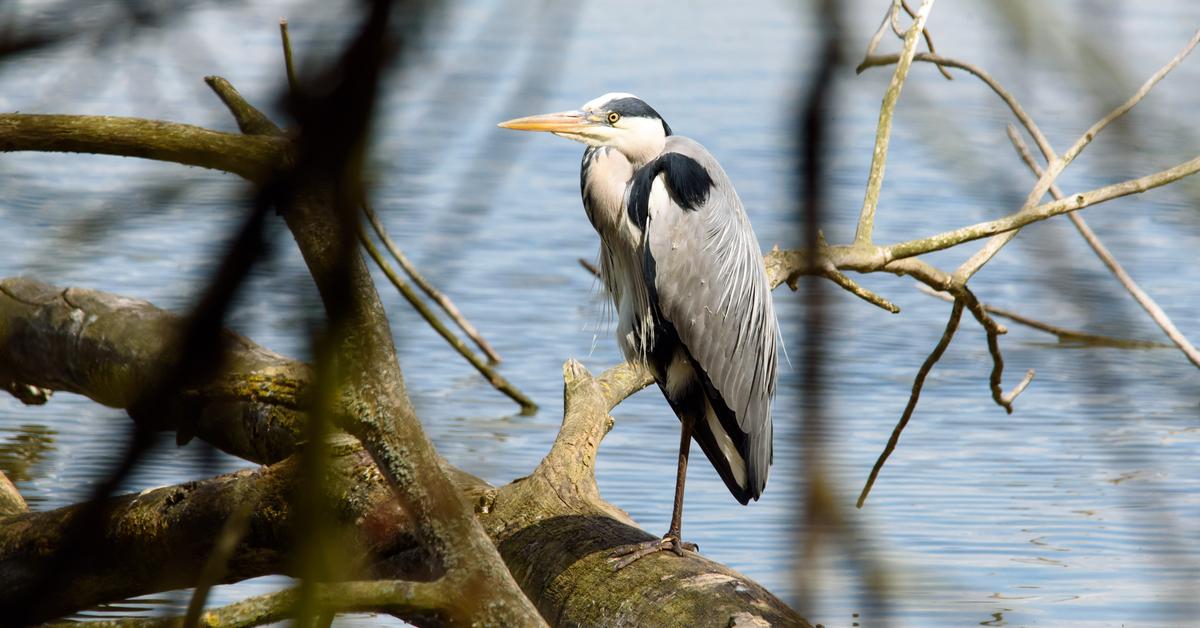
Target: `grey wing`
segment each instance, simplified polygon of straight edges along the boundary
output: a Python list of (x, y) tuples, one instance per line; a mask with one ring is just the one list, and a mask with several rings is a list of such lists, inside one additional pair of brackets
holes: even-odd
[[(754, 498), (761, 492), (772, 457), (771, 403), (776, 380), (778, 327), (761, 251), (745, 212), (726, 174), (715, 160), (698, 142), (672, 135), (665, 150), (686, 157), (654, 174), (646, 209), (646, 225), (643, 236), (647, 282), (657, 312), (671, 324), (710, 386), (733, 416), (721, 417), (728, 433), (735, 425), (742, 435), (732, 434), (744, 457)], [(711, 184), (702, 201), (695, 179), (706, 173)], [(704, 173), (671, 172), (702, 167)]]

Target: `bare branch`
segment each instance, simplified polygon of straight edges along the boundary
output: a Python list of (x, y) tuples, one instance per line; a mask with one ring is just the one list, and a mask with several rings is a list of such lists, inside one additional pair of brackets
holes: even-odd
[[(178, 354), (177, 340), (187, 321), (146, 302), (92, 290), (52, 286), (24, 278), (0, 279), (0, 369), (5, 377), (27, 386), (78, 393), (110, 407), (131, 408), (158, 374), (168, 370)], [(140, 408), (130, 414), (141, 429), (175, 431), (182, 425), (190, 426), (200, 438), (233, 455), (267, 465), (292, 455), (303, 428), (304, 399), (311, 387), (312, 373), (308, 366), (272, 352), (230, 331), (222, 335), (224, 362), (221, 373), (203, 385), (190, 385), (160, 406)]]
[(892, 313), (900, 313), (900, 308), (886, 299), (864, 288), (844, 274), (839, 271), (827, 260), (824, 266), (823, 275), (844, 289), (865, 301)]
[[(1027, 197), (1021, 211), (1036, 211), (1035, 207), (1061, 173), (1106, 126), (1129, 111), (1148, 94), (1150, 90), (1188, 55), (1200, 41), (1200, 30), (1197, 31), (1182, 50), (1170, 61), (1147, 80), (1128, 100), (1091, 126), (1060, 158), (1051, 161)], [(964, 283), (994, 256), (1004, 246), (1017, 235), (1015, 231), (996, 235), (979, 251), (961, 265), (955, 272), (956, 279)]]
[[(1171, 168), (1142, 177), (1114, 184), (1013, 213), (1006, 217), (969, 226), (923, 238), (908, 241), (880, 248), (888, 261), (910, 257), (948, 248), (973, 240), (998, 234), (1006, 235), (1027, 225), (1055, 216), (1075, 211), (1113, 199), (1143, 192), (1171, 183), (1200, 171), (1200, 155)], [(829, 247), (834, 251), (838, 247)]]
[(498, 363), (501, 359), (498, 354), (471, 323), (464, 317), (452, 301), (444, 294), (427, 281), (390, 237), (368, 200), (363, 194), (362, 209), (373, 229), (381, 241), (404, 271), (423, 292), (443, 309), (446, 313), (458, 326), (485, 354), (491, 363)]
[[(1107, 250), (1082, 217), (1074, 213), (1068, 213), (1068, 218), (1103, 262), (1193, 364), (1200, 366), (1200, 353), (1174, 325), (1168, 316), (1134, 281)], [(1016, 118), (1029, 133), (1049, 164), (1058, 158), (1048, 140), (1017, 100), (990, 75), (978, 67), (964, 62), (930, 54), (918, 53), (913, 60), (959, 68), (976, 76), (992, 89), (1008, 106)], [(1005, 311), (1006, 317), (1067, 339), (1109, 346), (1154, 346), (1155, 343), (1106, 337), (1049, 326)], [(1010, 125), (1008, 134), (1021, 157), (1039, 178), (1044, 174), (1015, 130)], [(900, 55), (868, 56), (860, 67), (860, 71), (865, 68), (896, 63)], [(1056, 184), (1051, 184), (1049, 191), (1056, 200), (1061, 199), (1063, 194)], [(1194, 46), (1195, 37), (1188, 47)]]
[(249, 104), (227, 80), (218, 76), (207, 76), (204, 81), (218, 96), (230, 111), (238, 125), (241, 132), (246, 135), (255, 135), (278, 136), (282, 134), (281, 129), (258, 109)]
[(280, 138), (223, 133), (189, 125), (154, 120), (108, 116), (21, 114), (0, 114), (0, 152), (28, 151), (73, 152), (138, 157), (226, 171), (255, 181), (273, 170), (285, 156), (288, 142)]
[(899, 9), (899, 0), (893, 0), (888, 10), (877, 29), (868, 42), (865, 54), (865, 58), (870, 58), (874, 53), (887, 30), (890, 24), (894, 27), (896, 15)]
[(293, 61), (293, 56), (288, 27), (288, 22), (286, 18), (281, 18), (279, 21), (282, 49), (285, 63), (285, 69), (289, 87), (293, 92), (297, 89), (298, 83)]
[[(1157, 342), (1093, 334), (1052, 325), (1012, 311), (981, 302), (981, 306), (989, 314), (1007, 319), (1030, 328), (1053, 335), (1063, 342), (1076, 342), (1088, 345), (1132, 349), (1174, 348), (1174, 345)], [(918, 285), (918, 289), (925, 294), (950, 302), (954, 301), (954, 297), (942, 291), (936, 291), (924, 285)]]
[(440, 321), (381, 254), (360, 224), (358, 237), (364, 248), (392, 283), (410, 304), (442, 338), (476, 369), (495, 388), (518, 403), (523, 413), (531, 413), (537, 410), (536, 403), (480, 358), (460, 339)]
[[(954, 59), (928, 53), (919, 53), (914, 56), (914, 61), (932, 63), (936, 65), (961, 69), (977, 77), (996, 93), (1008, 106), (1014, 115), (1029, 132), (1048, 159), (1052, 158), (1054, 153), (1050, 148), (1048, 141), (1033, 120), (1012, 94), (1005, 89), (989, 74), (975, 65)], [(859, 72), (869, 68), (891, 65), (898, 61), (899, 54), (867, 57), (858, 68)]]
[(902, 52), (895, 71), (886, 92), (881, 106), (874, 151), (863, 206), (861, 210), (854, 243), (865, 245), (871, 243), (874, 219), (883, 180), (892, 121), (895, 108), (900, 92), (915, 53), (918, 39), (933, 4), (934, 0), (923, 0), (915, 18), (906, 35)]
[(1010, 414), (1013, 412), (1012, 403), (1029, 385), (1035, 373), (1032, 369), (1028, 370), (1024, 377), (1009, 394), (1004, 394), (1001, 386), (1004, 363), (999, 346), (998, 336), (1008, 331), (997, 323), (989, 316), (973, 293), (964, 286), (955, 301), (962, 300), (968, 309), (985, 330), (989, 352), (993, 361), (993, 366), (989, 380), (993, 400)]
[[(1071, 212), (1068, 216), (1087, 243), (1110, 271), (1164, 332), (1167, 336), (1184, 354), (1192, 364), (1200, 368), (1200, 353), (1181, 332), (1156, 302), (1146, 293), (1139, 286), (1109, 251), (1081, 217)], [(1024, 142), (1010, 124), (1008, 132), (1009, 137), (1022, 159), (1036, 176), (1042, 176), (1042, 170), (1033, 158)], [(1057, 185), (1051, 185), (1050, 192), (1055, 199), (1059, 199), (1063, 196)]]
[[(936, 49), (929, 30), (926, 28), (921, 30), (927, 47), (930, 53), (936, 55)], [(901, 5), (905, 12), (912, 18), (916, 19), (916, 14), (908, 4), (906, 0), (901, 0)], [(953, 76), (948, 72), (942, 64), (937, 64), (937, 68), (944, 78), (948, 80), (953, 80)]]
[(963, 301), (955, 299), (951, 313), (942, 336), (920, 368), (914, 380), (908, 402), (883, 451), (877, 459), (861, 492), (856, 504), (857, 508), (862, 508), (883, 466), (897, 446), (900, 436), (910, 420), (919, 399), (926, 377), (936, 363), (942, 356), (949, 345), (958, 327), (963, 308)]

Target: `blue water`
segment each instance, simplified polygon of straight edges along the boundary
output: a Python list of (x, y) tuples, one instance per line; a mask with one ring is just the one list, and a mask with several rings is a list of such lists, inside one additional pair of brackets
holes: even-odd
[[(852, 502), (907, 400), (913, 375), (942, 332), (949, 306), (915, 291), (910, 280), (880, 274), (861, 281), (904, 309), (893, 316), (832, 288), (827, 299), (823, 457), (838, 503), (855, 527), (857, 559), (831, 535), (800, 566), (809, 596), (796, 594), (794, 541), (803, 523), (799, 401), (816, 398), (785, 368), (775, 412), (775, 468), (762, 501), (738, 506), (707, 464), (691, 466), (683, 531), (709, 555), (762, 583), (826, 626), (877, 625), (857, 567), (882, 570), (894, 625), (1166, 626), (1191, 624), (1200, 587), (1200, 374), (1177, 350), (1124, 350), (1057, 345), (1054, 338), (1012, 324), (1003, 341), (1006, 389), (1029, 367), (1038, 374), (1010, 417), (989, 400), (989, 361), (983, 334), (969, 318), (926, 384), (917, 412), (862, 511)], [(595, 257), (596, 240), (577, 199), (580, 146), (558, 138), (498, 131), (499, 119), (577, 106), (606, 91), (633, 91), (717, 156), (738, 188), (763, 246), (795, 247), (800, 240), (789, 158), (795, 95), (814, 72), (815, 9), (776, 2), (740, 9), (729, 3), (491, 3), (462, 0), (440, 8), (405, 72), (389, 76), (370, 148), (374, 203), (396, 240), (477, 325), (504, 357), (502, 373), (542, 404), (540, 413), (525, 417), (477, 376), (382, 283), (411, 395), (441, 454), (497, 485), (529, 472), (550, 446), (560, 419), (562, 362), (574, 356), (597, 372), (620, 360), (596, 283), (574, 260)], [(0, 266), (4, 272), (131, 295), (177, 310), (191, 303), (244, 210), (245, 183), (214, 172), (112, 157), (10, 154), (0, 156)], [(219, 73), (272, 113), (283, 77), (274, 20), (288, 15), (301, 64), (337, 46), (349, 26), (340, 4), (266, 2), (201, 7), (155, 27), (28, 53), (0, 64), (0, 110), (144, 116), (235, 129), (200, 78)], [(1039, 3), (938, 2), (930, 22), (940, 53), (978, 63), (1017, 95), (1059, 151), (1177, 51), (1200, 23), (1200, 4), (1169, 2), (1114, 5), (1076, 0), (1022, 21)], [(947, 83), (928, 66), (913, 69), (896, 117), (875, 239), (890, 243), (1000, 216), (1017, 208), (1032, 182), (1003, 136), (1008, 113), (988, 90), (966, 75)], [(1157, 340), (1161, 333), (1115, 283), (1064, 219), (1030, 227), (971, 282), (981, 299), (1061, 326)], [(0, 463), (36, 510), (59, 507), (81, 499), (119, 454), (129, 423), (123, 414), (63, 393), (41, 408), (0, 397)], [(1193, 341), (1200, 341), (1199, 182), (1089, 208), (1084, 215), (1116, 255)], [(1124, 121), (1103, 134), (1059, 181), (1067, 194), (1158, 170), (1195, 156), (1200, 138), (1193, 125), (1200, 59), (1190, 59)], [(678, 424), (659, 394), (650, 389), (618, 406), (597, 466), (601, 493), (654, 533), (665, 531), (669, 519)], [(829, 125), (827, 239), (840, 243), (852, 237), (888, 69), (854, 72), (838, 70)], [(308, 355), (303, 330), (321, 311), (302, 263), (282, 231), (271, 263), (257, 270), (231, 324), (240, 331), (285, 355)], [(205, 461), (193, 446), (175, 450), (169, 436), (123, 488), (132, 491), (199, 478)], [(887, 2), (845, 2), (846, 56), (855, 65)], [(805, 351), (800, 297), (782, 288), (775, 296), (788, 353), (798, 368)], [(218, 588), (214, 604), (287, 586), (281, 577)], [(950, 269), (975, 250), (970, 247), (931, 255), (928, 261)], [(55, 12), (29, 2), (18, 13), (49, 21)], [(160, 594), (136, 609), (171, 607), (182, 599)], [(373, 625), (380, 619), (358, 615), (344, 624)], [(100, 21), (104, 13), (81, 11), (75, 20)], [(222, 456), (218, 471), (247, 465)]]

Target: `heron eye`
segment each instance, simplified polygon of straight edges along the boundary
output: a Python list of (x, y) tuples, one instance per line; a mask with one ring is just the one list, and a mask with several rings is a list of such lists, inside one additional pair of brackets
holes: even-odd
[(615, 112), (610, 112), (607, 117), (607, 119), (610, 124), (614, 124), (618, 122), (621, 117), (619, 113)]

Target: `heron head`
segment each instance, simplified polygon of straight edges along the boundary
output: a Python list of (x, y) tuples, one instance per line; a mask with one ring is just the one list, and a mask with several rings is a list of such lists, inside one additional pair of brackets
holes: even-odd
[(544, 131), (593, 146), (609, 146), (619, 151), (635, 164), (644, 164), (662, 152), (667, 136), (671, 134), (670, 128), (658, 113), (642, 100), (628, 93), (608, 93), (583, 105), (580, 109), (514, 119), (500, 123), (499, 127), (519, 130)]

